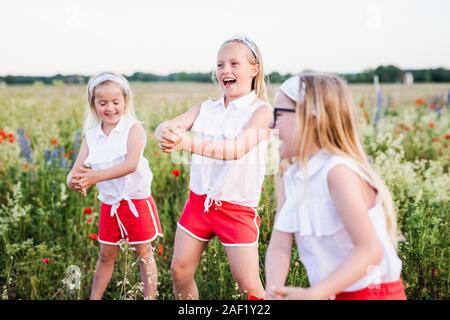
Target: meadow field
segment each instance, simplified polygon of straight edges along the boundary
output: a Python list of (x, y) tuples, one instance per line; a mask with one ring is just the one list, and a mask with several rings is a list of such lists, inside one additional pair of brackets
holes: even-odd
[[(81, 142), (81, 131), (85, 101), (85, 86), (59, 84), (49, 86), (39, 85), (0, 87), (0, 299), (88, 299), (98, 253), (97, 235), (99, 211), (96, 188), (92, 188), (86, 197), (67, 189), (65, 182)], [(373, 85), (351, 85), (361, 129), (360, 133), (373, 165), (385, 181), (394, 195), (402, 238), (398, 250), (403, 263), (402, 276), (409, 299), (448, 299), (450, 295), (450, 109), (448, 98), (450, 84), (424, 84), (407, 86), (398, 84), (381, 86), (383, 97), (382, 104), (377, 103)], [(159, 151), (152, 133), (160, 122), (180, 113), (195, 103), (218, 95), (218, 90), (214, 85), (190, 83), (132, 83), (138, 117), (143, 122), (148, 134), (148, 142), (145, 153), (154, 175), (152, 193), (157, 204), (165, 236), (155, 242), (155, 255), (158, 267), (159, 299), (173, 299), (170, 267), (176, 223), (188, 195), (189, 166), (172, 161), (170, 156)], [(232, 278), (223, 248), (217, 240), (212, 240), (203, 256), (196, 277), (202, 299), (246, 299), (245, 294), (241, 294)], [(142, 288), (134, 254), (126, 244), (122, 249), (112, 280), (105, 294), (104, 299), (142, 299)], [(264, 257), (272, 228), (275, 211), (275, 185), (278, 160), (272, 156), (268, 161), (269, 171), (265, 181), (258, 211), (262, 221), (260, 232), (260, 254), (261, 278), (264, 279)], [(294, 248), (288, 285), (308, 286), (306, 275)], [(272, 98), (277, 86), (269, 86), (269, 93)]]

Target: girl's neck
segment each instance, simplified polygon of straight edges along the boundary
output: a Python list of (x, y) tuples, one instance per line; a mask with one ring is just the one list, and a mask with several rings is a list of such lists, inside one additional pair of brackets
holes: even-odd
[(254, 91), (250, 89), (250, 90), (238, 95), (234, 96), (230, 96), (224, 95), (224, 106), (227, 107), (229, 103), (242, 97), (247, 95), (251, 92)]
[(109, 136), (111, 132), (117, 125), (118, 124), (114, 125), (106, 125), (102, 120), (102, 122), (101, 126), (102, 130), (106, 136)]

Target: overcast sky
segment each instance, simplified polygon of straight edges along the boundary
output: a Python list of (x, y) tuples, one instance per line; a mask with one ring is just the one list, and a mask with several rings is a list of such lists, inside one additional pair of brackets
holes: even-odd
[(384, 64), (394, 64), (402, 68), (450, 67), (450, 0), (344, 0), (340, 1), (312, 0), (229, 0), (225, 1), (207, 0), (123, 0), (0, 0), (0, 74), (46, 75), (78, 73), (87, 75), (106, 70), (115, 71), (129, 75), (137, 71), (165, 74), (178, 71), (207, 72), (215, 68), (217, 49), (223, 41), (237, 33), (249, 35), (261, 49), (266, 72), (294, 73), (306, 69), (333, 72), (354, 72)]

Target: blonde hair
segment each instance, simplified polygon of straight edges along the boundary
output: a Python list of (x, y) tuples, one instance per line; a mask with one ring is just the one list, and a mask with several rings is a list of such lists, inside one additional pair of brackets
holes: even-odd
[(252, 81), (251, 90), (255, 90), (256, 95), (258, 100), (268, 101), (266, 84), (265, 81), (264, 71), (261, 52), (258, 46), (251, 40), (245, 36), (236, 36), (228, 40), (223, 43), (220, 47), (221, 48), (225, 45), (231, 43), (239, 43), (247, 47), (248, 51), (248, 60), (251, 65), (258, 65), (258, 74), (254, 77)]
[(130, 117), (128, 118), (136, 119), (135, 109), (133, 96), (130, 87), (129, 83), (125, 77), (117, 73), (109, 72), (103, 72), (99, 74), (91, 77), (88, 83), (87, 88), (87, 101), (85, 113), (85, 117), (83, 127), (83, 134), (86, 134), (87, 131), (92, 128), (99, 124), (101, 120), (98, 116), (95, 106), (95, 91), (97, 87), (109, 84), (114, 84), (118, 86), (121, 90), (123, 94), (125, 101), (125, 116)]
[(371, 166), (358, 135), (355, 111), (356, 111), (349, 89), (345, 82), (337, 76), (328, 74), (304, 74), (299, 76), (300, 82), (305, 84), (304, 98), (297, 102), (296, 107), (297, 123), (296, 127), (298, 140), (296, 154), (301, 167), (305, 167), (308, 160), (308, 150), (314, 150), (315, 144), (333, 154), (349, 158), (357, 163), (371, 183), (377, 190), (381, 198), (385, 214), (387, 230), (395, 246), (397, 242), (397, 221), (394, 203), (390, 193), (383, 181)]

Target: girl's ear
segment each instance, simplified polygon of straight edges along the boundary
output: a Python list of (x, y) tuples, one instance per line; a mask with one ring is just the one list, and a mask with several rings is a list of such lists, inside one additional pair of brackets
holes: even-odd
[(252, 78), (256, 77), (258, 75), (259, 71), (259, 66), (258, 64), (254, 64), (253, 66), (252, 64), (251, 72), (252, 70), (251, 74)]

